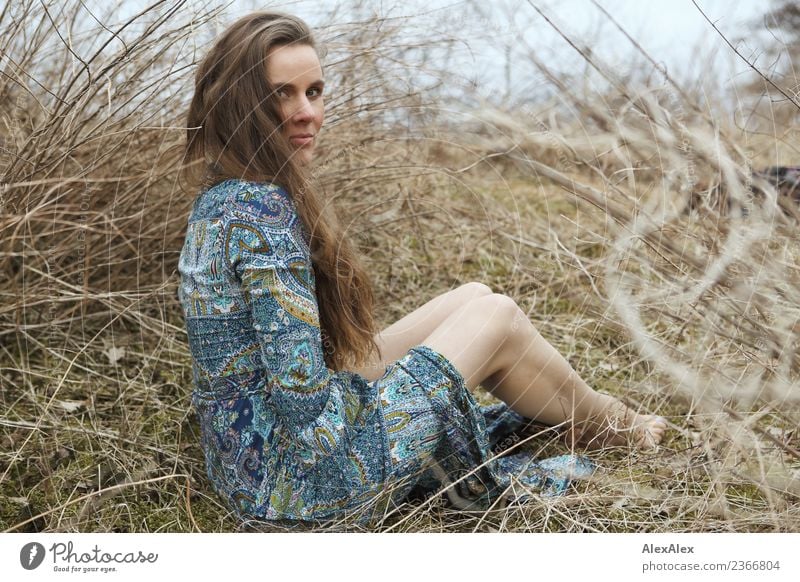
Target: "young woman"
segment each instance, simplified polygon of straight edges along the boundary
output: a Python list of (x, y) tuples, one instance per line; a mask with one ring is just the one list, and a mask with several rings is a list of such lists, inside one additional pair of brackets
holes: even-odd
[[(416, 487), (428, 492), (445, 485), (451, 500), (461, 507), (486, 507), (515, 480), (551, 493), (563, 490), (571, 475), (589, 467), (570, 455), (533, 462), (528, 451), (497, 458), (494, 448), (500, 439), (531, 421), (571, 427), (575, 438), (583, 444), (655, 446), (661, 439), (666, 426), (663, 418), (638, 414), (614, 398), (594, 392), (533, 326), (513, 300), (475, 281), (442, 294), (379, 333), (374, 327), (371, 282), (306, 175), (323, 124), (325, 83), (318, 50), (309, 28), (299, 18), (263, 11), (239, 19), (222, 34), (199, 67), (187, 121), (186, 178), (198, 189), (178, 267), (181, 275), (179, 297), (184, 311), (194, 371), (193, 402), (199, 417), (209, 477), (217, 492), (244, 518), (306, 520), (327, 519), (358, 511), (364, 520), (382, 503), (398, 503)], [(479, 407), (470, 391), (480, 383), (506, 404)]]

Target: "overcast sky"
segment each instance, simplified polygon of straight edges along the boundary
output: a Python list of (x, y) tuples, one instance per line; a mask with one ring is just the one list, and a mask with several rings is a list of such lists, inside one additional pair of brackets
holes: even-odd
[[(454, 72), (465, 82), (476, 80), (480, 90), (513, 88), (516, 95), (531, 95), (535, 101), (538, 92), (548, 90), (523, 54), (510, 56), (502, 47), (514, 43), (519, 51), (518, 38), (522, 38), (538, 57), (558, 72), (570, 74), (581, 82), (588, 66), (533, 7), (538, 7), (574, 41), (588, 45), (601, 60), (621, 71), (652, 71), (652, 65), (641, 66), (631, 61), (637, 53), (633, 46), (590, 0), (194, 0), (201, 5), (225, 6), (225, 16), (216, 23), (216, 34), (243, 13), (269, 8), (296, 14), (314, 27), (346, 23), (349, 15), (344, 10), (331, 17), (330, 12), (338, 4), (348, 6), (361, 2), (363, 18), (371, 14), (404, 19), (406, 29), (423, 42), (447, 32), (457, 36)], [(766, 38), (762, 17), (774, 4), (774, 0), (696, 0), (697, 6), (690, 0), (596, 0), (654, 59), (665, 66), (673, 77), (684, 82), (700, 78), (717, 89), (714, 93), (735, 100), (734, 83), (751, 74), (749, 66), (729, 48), (700, 11), (704, 12), (739, 50), (763, 70), (769, 70), (769, 61), (754, 30), (762, 30), (761, 38)], [(141, 0), (123, 0), (122, 8), (114, 13), (120, 19), (141, 9)], [(104, 4), (106, 0), (86, 0), (87, 5)]]
[[(614, 16), (617, 21), (648, 50), (671, 65), (684, 65), (698, 55), (698, 49), (721, 48), (721, 40), (691, 0), (598, 0), (599, 4)], [(590, 0), (532, 0), (534, 4), (553, 17), (565, 30), (578, 36), (594, 36), (599, 32), (600, 50), (611, 53), (625, 53), (631, 50), (630, 45), (603, 16)], [(697, 4), (721, 30), (732, 37), (743, 35), (747, 25), (758, 19), (770, 7), (770, 2), (763, 0), (697, 0)], [(526, 0), (496, 0), (480, 3), (491, 16), (500, 30), (508, 23), (508, 12), (516, 12), (516, 21), (540, 24), (527, 31), (527, 38), (544, 46), (551, 46), (558, 37)], [(457, 17), (469, 9), (472, 3), (468, 0), (405, 0), (401, 3), (394, 0), (367, 0), (365, 4), (372, 6), (378, 14), (395, 16), (439, 12)], [(293, 12), (314, 24), (319, 24), (320, 8), (335, 5), (334, 0), (297, 0), (290, 2), (271, 2), (267, 4)], [(231, 5), (231, 13), (241, 13), (255, 3), (242, 1)], [(257, 2), (256, 6), (264, 6), (265, 2)]]
[[(520, 31), (530, 46), (551, 65), (562, 70), (585, 65), (530, 4), (535, 4), (573, 38), (590, 44), (594, 52), (610, 63), (628, 63), (635, 51), (631, 44), (590, 0), (497, 0), (490, 2), (462, 0), (364, 0), (364, 4), (378, 14), (397, 17), (407, 15), (417, 33), (430, 26), (431, 34), (437, 33), (437, 22), (457, 21), (466, 41), (460, 63), (465, 77), (472, 74), (483, 79), (495, 78), (495, 82), (504, 86), (506, 75), (494, 65), (505, 57), (497, 48)], [(725, 85), (748, 70), (748, 66), (729, 49), (691, 0), (597, 0), (657, 61), (666, 66), (673, 76), (693, 79), (713, 73), (716, 83)], [(731, 41), (747, 56), (765, 62), (757, 43), (747, 33), (772, 4), (765, 0), (697, 0), (697, 4)], [(256, 2), (252, 0), (232, 0), (228, 13), (233, 17), (253, 9), (272, 7), (297, 14), (314, 26), (325, 24), (327, 10), (337, 3), (333, 0), (295, 0), (287, 2)], [(475, 5), (484, 11), (485, 18), (476, 17)], [(511, 71), (512, 83), (519, 83)]]

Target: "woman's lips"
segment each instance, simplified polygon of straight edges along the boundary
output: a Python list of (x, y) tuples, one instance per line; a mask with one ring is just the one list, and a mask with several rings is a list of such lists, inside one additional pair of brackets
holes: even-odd
[(291, 136), (290, 141), (292, 145), (300, 147), (310, 144), (314, 139), (313, 135), (309, 134), (303, 134), (301, 135)]

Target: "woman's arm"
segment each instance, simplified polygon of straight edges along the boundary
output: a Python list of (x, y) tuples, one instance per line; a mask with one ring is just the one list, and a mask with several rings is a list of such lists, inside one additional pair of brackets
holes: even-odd
[(223, 244), (226, 265), (240, 283), (240, 289), (251, 312), (253, 324), (260, 343), (261, 358), (268, 371), (271, 394), (269, 401), (288, 436), (313, 457), (314, 453), (329, 454), (337, 449), (346, 432), (343, 422), (342, 390), (331, 390), (336, 383), (352, 383), (354, 374), (348, 371), (335, 373), (325, 366), (314, 277), (306, 233), (289, 194), (282, 188), (270, 184), (248, 183), (248, 187), (238, 193), (224, 213)]

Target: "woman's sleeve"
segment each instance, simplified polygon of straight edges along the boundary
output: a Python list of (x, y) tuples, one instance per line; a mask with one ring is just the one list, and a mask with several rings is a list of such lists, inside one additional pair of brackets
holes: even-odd
[(336, 389), (336, 384), (353, 382), (354, 373), (347, 371), (335, 373), (325, 366), (313, 270), (304, 227), (287, 192), (278, 186), (251, 183), (246, 190), (237, 195), (225, 212), (223, 233), (226, 264), (235, 276), (252, 315), (253, 325), (260, 344), (261, 358), (268, 371), (271, 394), (269, 399), (278, 419), (286, 428), (290, 438), (307, 451), (312, 450), (325, 454), (335, 450), (346, 433), (342, 420), (342, 389)]

